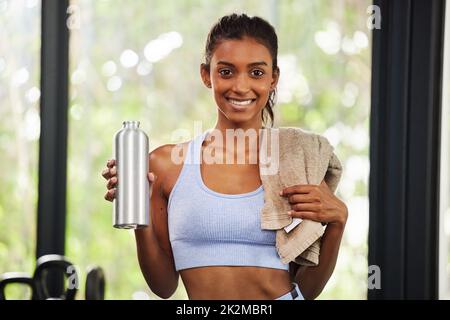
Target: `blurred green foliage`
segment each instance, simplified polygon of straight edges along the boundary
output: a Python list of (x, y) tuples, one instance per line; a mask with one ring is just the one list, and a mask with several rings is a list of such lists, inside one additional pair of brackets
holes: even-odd
[[(29, 5), (24, 11), (25, 1), (14, 1), (0, 1), (0, 161), (1, 165), (0, 178), (0, 273), (11, 271), (22, 271), (32, 273), (35, 265), (35, 246), (36, 230), (38, 158), (39, 120), (39, 102), (35, 92), (39, 86), (40, 48), (40, 1)], [(15, 298), (21, 298), (26, 297), (25, 289), (12, 285), (8, 285), (6, 293)]]

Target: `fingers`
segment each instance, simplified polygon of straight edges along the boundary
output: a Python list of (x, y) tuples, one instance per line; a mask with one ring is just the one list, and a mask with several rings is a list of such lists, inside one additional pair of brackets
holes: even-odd
[(280, 191), (280, 196), (287, 196), (294, 193), (301, 194), (306, 194), (318, 187), (315, 185), (294, 185), (285, 188)]
[(329, 219), (324, 219), (324, 217), (316, 212), (306, 211), (304, 211), (300, 212), (291, 210), (287, 214), (293, 218), (297, 218), (315, 221), (321, 223), (323, 227), (329, 223), (330, 223)]
[(314, 221), (321, 222), (319, 218), (317, 212), (305, 211), (300, 212), (291, 210), (291, 211), (287, 212), (289, 213), (287, 214), (293, 218), (297, 218), (310, 220)]
[(317, 212), (321, 210), (322, 208), (322, 207), (321, 203), (298, 203), (291, 205), (291, 209), (295, 211), (308, 211)]
[(118, 181), (117, 177), (112, 177), (112, 178), (108, 180), (107, 185), (107, 189), (109, 190), (113, 188), (117, 185), (117, 181)]
[(107, 167), (111, 168), (116, 165), (116, 161), (115, 159), (111, 159), (107, 161)]
[(116, 163), (115, 159), (111, 159), (107, 161), (107, 168), (104, 169), (101, 174), (105, 179), (109, 179), (114, 176), (116, 175), (116, 166), (115, 168)]
[(109, 179), (110, 177), (110, 170), (111, 169), (107, 168), (103, 170), (101, 174), (105, 179)]
[(321, 202), (321, 200), (319, 196), (312, 194), (295, 194), (288, 196), (288, 201), (290, 204), (301, 203), (320, 202)]
[[(115, 198), (116, 194), (116, 189), (118, 181), (117, 175), (116, 162), (113, 158), (112, 160), (108, 160), (107, 164), (107, 168), (106, 168), (102, 171), (102, 175), (106, 180), (107, 178), (107, 188), (108, 190), (104, 197), (105, 200), (110, 201), (112, 202)], [(150, 184), (151, 184), (155, 181), (157, 177), (153, 172), (149, 172), (147, 175)]]
[(107, 180), (117, 175), (117, 169), (114, 165), (114, 167), (110, 168), (109, 167), (104, 169), (102, 172), (102, 176)]
[(111, 202), (115, 199), (116, 193), (116, 188), (118, 180), (116, 176), (117, 174), (116, 163), (115, 159), (111, 159), (107, 161), (107, 168), (104, 169), (101, 174), (106, 180), (107, 178), (107, 188), (108, 190), (104, 197), (104, 199)]
[(105, 197), (104, 195), (105, 200), (113, 202), (112, 201), (114, 200), (116, 193), (116, 189), (110, 189), (105, 195)]

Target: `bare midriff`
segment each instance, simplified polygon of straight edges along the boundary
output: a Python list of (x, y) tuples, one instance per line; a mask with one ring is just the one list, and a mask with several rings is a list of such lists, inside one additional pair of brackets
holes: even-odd
[(181, 270), (180, 274), (190, 299), (199, 299), (248, 300), (253, 299), (258, 300), (262, 299), (267, 300), (273, 300), (287, 293), (292, 290), (293, 286), (290, 280), (289, 272), (285, 270), (270, 268), (243, 266), (208, 266)]

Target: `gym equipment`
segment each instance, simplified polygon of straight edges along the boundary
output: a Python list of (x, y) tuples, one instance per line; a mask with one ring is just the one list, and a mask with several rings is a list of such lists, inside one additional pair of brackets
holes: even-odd
[(7, 300), (6, 294), (5, 290), (7, 285), (12, 284), (22, 284), (27, 286), (31, 288), (31, 293), (32, 291), (31, 298), (32, 300), (36, 300), (36, 290), (34, 282), (32, 277), (28, 273), (20, 272), (8, 272), (0, 275), (0, 300)]
[[(36, 267), (33, 277), (33, 279), (36, 289), (36, 297), (40, 300), (60, 299), (65, 300), (72, 300), (75, 298), (78, 287), (78, 275), (73, 264), (67, 260), (64, 256), (55, 254), (43, 255), (37, 260)], [(63, 274), (67, 276), (69, 283), (65, 292), (58, 297), (53, 297), (49, 294), (48, 285), (49, 280), (48, 275), (55, 272), (55, 270), (62, 271)], [(74, 279), (75, 283), (71, 283)]]
[[(5, 288), (10, 284), (19, 284), (27, 286), (31, 288), (31, 300), (74, 300), (79, 286), (79, 275), (74, 265), (63, 256), (55, 254), (43, 255), (37, 260), (35, 270), (33, 276), (23, 272), (8, 272), (0, 275), (0, 300), (7, 300)], [(87, 270), (85, 286), (85, 300), (104, 300), (105, 292), (105, 275), (103, 269), (98, 266), (90, 266)], [(66, 283), (66, 290), (62, 294), (54, 296), (50, 293), (50, 286), (54, 280), (57, 285), (61, 278), (57, 278), (58, 275), (64, 276)]]
[(97, 266), (89, 267), (86, 278), (85, 291), (85, 300), (104, 300), (105, 286), (105, 277), (102, 268)]

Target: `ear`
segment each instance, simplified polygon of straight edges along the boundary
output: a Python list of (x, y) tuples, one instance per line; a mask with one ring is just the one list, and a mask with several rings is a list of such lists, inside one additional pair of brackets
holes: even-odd
[(275, 89), (277, 85), (279, 78), (280, 74), (280, 70), (278, 66), (277, 66), (275, 70), (273, 71), (272, 76), (272, 80), (270, 89), (271, 91)]
[(211, 88), (211, 80), (209, 66), (208, 66), (204, 63), (203, 62), (200, 66), (200, 73), (202, 80), (206, 87)]

